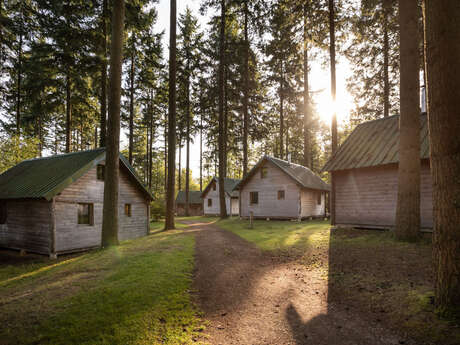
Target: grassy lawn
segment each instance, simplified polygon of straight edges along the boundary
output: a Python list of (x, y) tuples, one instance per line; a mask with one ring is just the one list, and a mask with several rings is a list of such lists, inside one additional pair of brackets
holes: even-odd
[(175, 218), (177, 222), (190, 221), (192, 221), (198, 223), (212, 223), (218, 221), (219, 218), (218, 217), (206, 216), (191, 216), (187, 217), (177, 217)]
[(178, 230), (170, 232), (153, 234), (147, 237), (124, 242), (117, 248), (89, 252), (84, 254), (60, 257), (56, 262), (40, 258), (34, 263), (15, 265), (0, 265), (0, 344), (189, 344), (203, 329), (203, 325), (193, 304), (189, 293), (191, 286), (191, 273), (193, 269), (194, 238)]
[[(163, 230), (164, 228), (164, 219), (156, 221), (151, 221), (150, 225), (150, 229), (151, 233), (155, 233)], [(188, 227), (188, 225), (181, 223), (178, 220), (177, 222), (177, 217), (176, 220), (175, 225), (176, 229), (183, 229)]]
[(429, 236), (417, 243), (405, 243), (396, 241), (391, 232), (368, 230), (343, 229), (331, 230), (328, 222), (320, 221), (291, 222), (287, 221), (268, 221), (260, 220), (254, 221), (254, 229), (249, 229), (248, 221), (235, 219), (220, 221), (216, 224), (255, 244), (263, 250), (270, 251), (303, 265), (305, 269), (324, 278), (328, 286), (328, 304), (344, 304), (352, 310), (358, 311), (374, 322), (381, 322), (402, 334), (406, 334), (418, 340), (422, 344), (438, 344), (449, 345), (460, 344), (460, 326), (452, 320), (442, 320), (436, 315), (433, 304), (433, 286), (431, 264), (431, 242)]

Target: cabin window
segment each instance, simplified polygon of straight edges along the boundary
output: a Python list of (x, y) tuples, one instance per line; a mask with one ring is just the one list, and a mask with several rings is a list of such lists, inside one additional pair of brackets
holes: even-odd
[(250, 204), (258, 204), (258, 192), (250, 192)]
[(285, 198), (285, 191), (283, 190), (279, 190), (278, 193), (277, 197), (279, 201), (280, 200), (284, 200)]
[(268, 172), (268, 168), (266, 167), (262, 167), (260, 171), (260, 176), (262, 179), (267, 177)]
[(131, 217), (131, 204), (125, 204), (124, 211), (126, 216)]
[(317, 195), (317, 204), (320, 205), (321, 205), (322, 194), (320, 191)]
[(5, 224), (7, 220), (7, 205), (6, 201), (0, 201), (0, 224)]
[(93, 204), (87, 203), (79, 203), (78, 206), (78, 224), (94, 225), (93, 207)]
[(208, 199), (208, 207), (212, 207), (212, 199)]
[(212, 187), (213, 191), (216, 191), (216, 184), (214, 181)]
[(104, 181), (105, 177), (105, 166), (103, 165), (97, 165), (97, 180), (101, 180)]

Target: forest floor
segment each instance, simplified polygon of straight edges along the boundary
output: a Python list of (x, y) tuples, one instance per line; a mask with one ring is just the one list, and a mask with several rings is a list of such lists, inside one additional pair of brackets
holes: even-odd
[(431, 258), (431, 247), (428, 240), (414, 245), (395, 241), (389, 232), (344, 229), (330, 230), (330, 225), (321, 221), (299, 222), (256, 221), (253, 229), (248, 229), (248, 222), (235, 219), (208, 223), (195, 219), (186, 221), (190, 226), (186, 229), (196, 234), (195, 270), (193, 287), (196, 291), (196, 301), (209, 323), (202, 341), (214, 344), (340, 344), (381, 345), (400, 344), (428, 344), (451, 345), (460, 343), (460, 328), (454, 323), (436, 318), (432, 305)]

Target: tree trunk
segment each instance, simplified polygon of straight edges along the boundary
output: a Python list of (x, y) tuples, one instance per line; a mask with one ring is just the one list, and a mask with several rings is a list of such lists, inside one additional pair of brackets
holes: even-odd
[(172, 229), (175, 227), (174, 220), (175, 175), (175, 158), (176, 136), (176, 0), (170, 0), (171, 11), (170, 12), (170, 47), (169, 70), (169, 102), (168, 125), (168, 177), (167, 190), (166, 211), (165, 230)]
[(202, 175), (203, 170), (203, 166), (202, 161), (203, 157), (203, 145), (202, 147), (203, 142), (202, 138), (203, 122), (203, 116), (201, 113), (200, 122), (200, 192), (202, 192), (203, 182), (203, 173)]
[(107, 0), (103, 0), (102, 5), (102, 16), (101, 20), (102, 34), (101, 51), (102, 55), (101, 70), (100, 111), (101, 109), (100, 120), (100, 137), (99, 146), (104, 148), (106, 144), (107, 128), (107, 88)]
[(72, 139), (71, 130), (72, 122), (71, 101), (71, 85), (70, 72), (68, 68), (66, 76), (66, 147), (65, 149), (66, 153), (70, 153), (72, 149), (71, 144)]
[(243, 79), (244, 83), (243, 90), (243, 177), (245, 177), (248, 171), (248, 128), (249, 116), (248, 112), (249, 94), (249, 52), (248, 27), (248, 1), (244, 1), (244, 45), (245, 43), (244, 52), (244, 64)]
[(458, 19), (460, 15), (460, 8), (457, 0), (448, 0), (444, 1), (426, 0), (425, 5), (426, 68), (427, 72), (428, 100), (428, 110), (430, 141), (430, 154), (433, 185), (434, 225), (433, 252), (435, 280), (435, 305), (442, 314), (447, 315), (452, 313), (460, 315), (460, 236), (459, 228), (460, 218), (460, 184), (458, 179), (460, 174), (460, 119), (458, 112), (460, 108), (460, 90), (458, 86), (460, 82), (460, 66), (458, 62), (460, 58), (460, 25)]
[(384, 58), (383, 67), (384, 89), (384, 117), (388, 117), (389, 115), (390, 102), (389, 101), (390, 88), (389, 81), (389, 46), (388, 27), (390, 7), (391, 5), (389, 0), (383, 0), (383, 29), (384, 33), (383, 42), (383, 52)]
[(185, 216), (189, 216), (189, 210), (190, 206), (189, 203), (190, 171), (190, 115), (191, 117), (190, 110), (190, 77), (189, 73), (190, 69), (188, 62), (186, 67), (187, 71), (186, 94), (186, 164), (185, 187)]
[(21, 30), (19, 39), (18, 52), (18, 59), (17, 80), (17, 84), (16, 107), (16, 133), (19, 138), (20, 134), (20, 130), (21, 114), (20, 110), (21, 106), (21, 90), (22, 84), (21, 86), (22, 80), (22, 63), (23, 45), (22, 24), (21, 25)]
[(283, 160), (284, 154), (284, 149), (283, 145), (284, 139), (284, 80), (283, 65), (283, 61), (281, 61), (280, 83), (279, 98), (280, 96), (280, 118), (279, 139), (279, 148), (280, 146), (279, 154), (279, 158)]
[(417, 0), (399, 0), (400, 49), (400, 95), (399, 144), (398, 191), (395, 228), (396, 237), (401, 240), (412, 241), (417, 240), (420, 229), (420, 118), (419, 95), (419, 63), (418, 9)]
[(219, 85), (219, 136), (218, 140), (219, 152), (219, 190), (220, 212), (220, 216), (222, 219), (227, 217), (224, 185), (225, 169), (226, 165), (225, 158), (226, 156), (224, 151), (225, 147), (225, 142), (227, 139), (225, 136), (224, 109), (224, 97), (225, 87), (224, 83), (225, 61), (225, 16), (226, 12), (225, 5), (225, 0), (221, 0), (221, 14), (220, 33), (219, 56), (218, 87)]
[(131, 64), (130, 73), (130, 97), (129, 120), (129, 146), (128, 159), (130, 164), (134, 163), (133, 162), (133, 142), (134, 132), (133, 134), (134, 126), (134, 77), (135, 67), (134, 69), (135, 52), (134, 35), (132, 38)]
[(125, 8), (124, 0), (114, 0), (112, 14), (112, 33), (110, 59), (109, 101), (108, 108), (108, 127), (106, 153), (103, 214), (102, 231), (102, 247), (118, 245), (118, 221), (119, 217), (118, 206), (119, 182), (119, 150), (120, 128), (120, 110), (123, 43), (124, 28)]
[(168, 128), (166, 115), (165, 113), (165, 118), (164, 137), (164, 187), (165, 197), (166, 197), (168, 181), (168, 137)]
[(304, 138), (304, 163), (303, 161), (304, 166), (311, 168), (311, 160), (310, 153), (311, 155), (310, 132), (310, 110), (309, 87), (309, 83), (308, 76), (309, 72), (308, 55), (308, 29), (307, 6), (308, 5), (304, 4), (304, 11), (303, 15), (304, 23), (303, 32), (304, 48), (303, 52), (304, 62), (303, 70), (304, 74), (304, 96), (303, 94), (304, 102), (304, 126), (303, 130)]
[(181, 181), (182, 175), (182, 167), (181, 163), (182, 157), (182, 151), (181, 147), (182, 141), (182, 136), (183, 135), (179, 134), (179, 143), (178, 148), (179, 152), (178, 167), (178, 190), (182, 190), (182, 185)]
[[(331, 78), (331, 96), (334, 107), (331, 124), (331, 130), (332, 156), (337, 150), (338, 143), (337, 128), (337, 121), (335, 109), (336, 97), (336, 79), (335, 38), (335, 21), (334, 0), (329, 0), (329, 19), (330, 41), (330, 56)], [(331, 194), (330, 201), (331, 221), (331, 225), (335, 225), (335, 184), (334, 177), (331, 173)]]
[(150, 134), (149, 149), (148, 153), (149, 157), (148, 168), (149, 166), (149, 191), (152, 191), (152, 178), (153, 158), (153, 137), (154, 133), (153, 126), (154, 126), (153, 121), (153, 103), (152, 105), (153, 99), (153, 91), (151, 91), (150, 100), (150, 110), (149, 114), (150, 130)]

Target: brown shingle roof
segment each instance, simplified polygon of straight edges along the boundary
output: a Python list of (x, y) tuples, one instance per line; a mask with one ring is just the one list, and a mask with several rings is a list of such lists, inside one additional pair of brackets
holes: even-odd
[[(322, 171), (331, 171), (352, 169), (376, 166), (395, 163), (399, 162), (398, 150), (399, 144), (399, 115), (392, 116), (367, 122), (358, 125), (339, 148), (335, 155), (325, 164)], [(427, 117), (424, 113), (420, 118), (421, 159), (429, 158), (429, 143)]]

